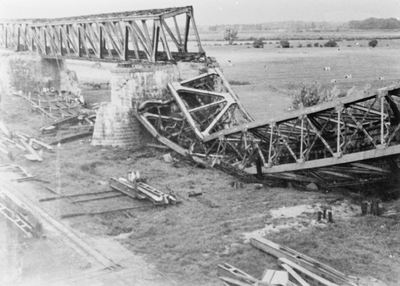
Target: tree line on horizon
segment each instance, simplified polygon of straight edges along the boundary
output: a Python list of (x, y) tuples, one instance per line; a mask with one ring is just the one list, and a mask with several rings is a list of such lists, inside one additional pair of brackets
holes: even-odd
[(395, 18), (374, 18), (373, 17), (363, 20), (353, 20), (346, 22), (317, 22), (313, 21), (309, 22), (301, 21), (292, 21), (272, 22), (256, 24), (242, 24), (224, 25), (226, 24), (209, 26), (208, 31), (224, 31), (228, 27), (239, 31), (246, 30), (278, 30), (295, 31), (299, 32), (304, 31), (313, 31), (317, 32), (322, 31), (336, 31), (354, 29), (400, 29), (400, 21)]

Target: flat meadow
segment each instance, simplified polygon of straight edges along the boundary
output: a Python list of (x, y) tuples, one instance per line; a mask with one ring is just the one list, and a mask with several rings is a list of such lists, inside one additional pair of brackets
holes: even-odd
[[(203, 47), (207, 55), (216, 58), (227, 79), (233, 83), (233, 89), (239, 96), (245, 106), (255, 119), (279, 116), (290, 106), (291, 96), (300, 89), (302, 84), (310, 85), (316, 82), (328, 89), (332, 89), (336, 85), (343, 93), (353, 87), (362, 89), (369, 85), (374, 89), (400, 82), (400, 58), (399, 54), (400, 40), (379, 40), (378, 46), (374, 48), (368, 47), (368, 40), (354, 41), (340, 41), (337, 48), (327, 47), (314, 47), (314, 43), (324, 44), (327, 40), (299, 40), (289, 41), (293, 48), (278, 48), (277, 41), (267, 39), (264, 48), (255, 48), (248, 42), (237, 42), (233, 45), (226, 45), (226, 42), (203, 42)], [(324, 67), (330, 67), (330, 71), (324, 71)], [(304, 47), (309, 43), (313, 47)], [(344, 77), (351, 74), (351, 78)]]

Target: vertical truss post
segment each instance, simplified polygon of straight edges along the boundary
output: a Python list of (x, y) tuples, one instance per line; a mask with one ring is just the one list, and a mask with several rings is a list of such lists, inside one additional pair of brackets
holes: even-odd
[(77, 36), (78, 40), (78, 57), (82, 57), (81, 44), (82, 46), (81, 36), (81, 32), (79, 28), (77, 29), (78, 31), (77, 30), (78, 34), (78, 38)]
[(129, 31), (127, 26), (126, 25), (124, 31), (124, 35), (123, 52), (124, 50), (123, 55), (123, 57), (124, 61), (128, 61), (128, 57), (129, 51), (128, 47), (129, 41)]
[(18, 24), (17, 28), (18, 32), (17, 35), (18, 33), (17, 38), (17, 47), (16, 51), (19, 51), (20, 49), (20, 38), (21, 36), (20, 31), (20, 27)]
[(300, 141), (301, 139), (300, 146), (300, 158), (299, 158), (302, 163), (304, 160), (304, 156), (303, 152), (304, 146), (304, 116), (301, 116), (301, 130)]
[(99, 28), (99, 58), (102, 59), (104, 58), (103, 51), (104, 53), (104, 45), (105, 43), (103, 41), (103, 32), (100, 26)]
[(191, 16), (190, 13), (187, 12), (186, 15), (186, 22), (185, 29), (184, 46), (184, 52), (188, 52), (187, 48), (188, 40), (190, 25)]
[(337, 147), (336, 151), (337, 157), (340, 157), (341, 155), (340, 139), (341, 135), (341, 112), (342, 108), (337, 108)]
[(41, 31), (43, 35), (44, 49), (45, 56), (46, 55), (48, 55), (47, 48), (47, 41), (46, 32), (42, 29), (44, 28), (38, 30)]
[(154, 22), (155, 26), (154, 24), (153, 41), (153, 46), (152, 50), (151, 59), (152, 62), (156, 62), (158, 59), (158, 54), (157, 56), (158, 48), (159, 37), (160, 31), (160, 27), (159, 23)]
[(70, 38), (69, 25), (65, 25), (65, 31), (67, 35), (67, 44), (66, 48), (68, 51), (69, 54), (70, 52), (70, 41), (68, 39), (69, 36)]
[(61, 56), (64, 56), (63, 47), (63, 38), (61, 30), (59, 31), (60, 35), (59, 33), (59, 38), (60, 52)]
[(5, 47), (8, 48), (8, 27), (6, 24), (5, 29)]
[(268, 160), (268, 166), (271, 167), (272, 165), (272, 158), (271, 160), (272, 152), (273, 136), (273, 130), (275, 125), (273, 124), (271, 124), (270, 127), (271, 128), (270, 137), (269, 151)]

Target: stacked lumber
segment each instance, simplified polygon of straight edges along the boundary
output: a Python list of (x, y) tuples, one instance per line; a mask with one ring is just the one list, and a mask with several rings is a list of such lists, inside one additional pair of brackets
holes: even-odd
[(176, 204), (177, 202), (176, 198), (172, 194), (167, 194), (161, 191), (156, 189), (149, 185), (143, 182), (138, 181), (136, 177), (128, 176), (131, 177), (127, 179), (123, 178), (110, 178), (109, 184), (111, 188), (120, 192), (130, 197), (137, 199), (142, 199), (140, 200), (146, 199), (150, 201), (156, 205), (161, 205)]

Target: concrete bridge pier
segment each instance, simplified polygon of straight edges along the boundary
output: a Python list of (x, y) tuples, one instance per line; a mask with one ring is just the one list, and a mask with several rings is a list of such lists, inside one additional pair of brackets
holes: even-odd
[(132, 112), (135, 104), (151, 99), (165, 99), (167, 91), (167, 85), (169, 82), (187, 79), (198, 75), (204, 72), (207, 67), (205, 63), (180, 62), (176, 63), (137, 63), (127, 67), (121, 64), (111, 71), (111, 102), (102, 104), (97, 115), (92, 141), (92, 145), (100, 146), (137, 147), (143, 144), (147, 133), (140, 123), (134, 116)]

